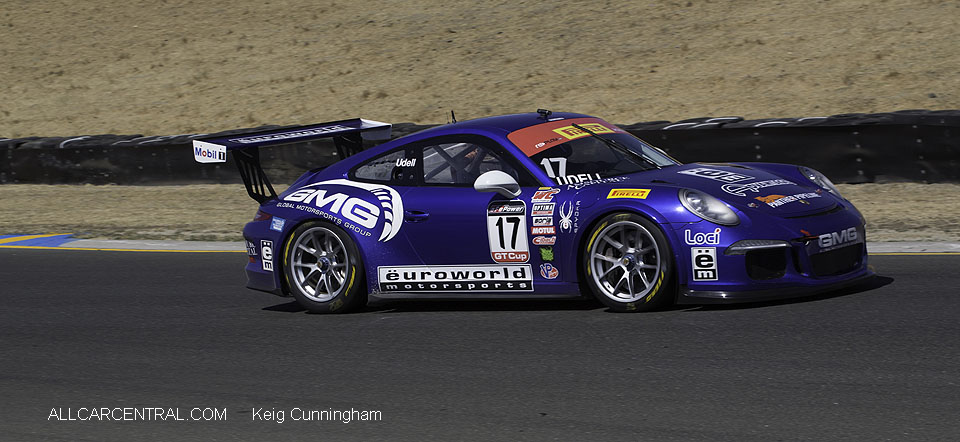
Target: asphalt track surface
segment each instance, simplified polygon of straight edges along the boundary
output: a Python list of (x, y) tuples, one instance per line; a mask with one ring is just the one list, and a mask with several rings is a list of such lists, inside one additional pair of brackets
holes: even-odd
[[(348, 315), (309, 315), (286, 299), (244, 289), (243, 253), (178, 253), (0, 249), (0, 439), (5, 440), (445, 440), (732, 440), (960, 440), (960, 275), (960, 256), (871, 256), (871, 262), (880, 276), (868, 286), (799, 301), (702, 308), (684, 308), (644, 314), (615, 314), (591, 302), (410, 302), (389, 304)], [(185, 419), (193, 407), (227, 408), (226, 421), (61, 421), (49, 418), (51, 410), (85, 407), (176, 407)], [(382, 422), (293, 421), (289, 410), (352, 409), (381, 410)], [(284, 423), (253, 419), (254, 409), (286, 411)]]

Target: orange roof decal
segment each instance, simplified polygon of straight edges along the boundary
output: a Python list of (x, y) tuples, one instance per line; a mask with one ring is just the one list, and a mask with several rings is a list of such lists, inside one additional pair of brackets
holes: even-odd
[(625, 133), (627, 132), (614, 125), (598, 118), (574, 118), (547, 122), (517, 130), (508, 134), (508, 139), (518, 147), (529, 157), (568, 141), (590, 135), (572, 125), (576, 124), (596, 134)]

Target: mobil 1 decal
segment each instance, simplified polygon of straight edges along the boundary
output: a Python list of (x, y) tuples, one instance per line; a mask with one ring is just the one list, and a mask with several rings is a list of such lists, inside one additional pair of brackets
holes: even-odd
[(713, 281), (718, 280), (718, 273), (716, 257), (716, 247), (692, 247), (691, 252), (693, 275), (693, 281)]
[(520, 263), (529, 261), (529, 249), (526, 231), (526, 204), (522, 201), (513, 200), (509, 201), (496, 201), (489, 203), (487, 211), (487, 229), (491, 256), (494, 261), (500, 263)]

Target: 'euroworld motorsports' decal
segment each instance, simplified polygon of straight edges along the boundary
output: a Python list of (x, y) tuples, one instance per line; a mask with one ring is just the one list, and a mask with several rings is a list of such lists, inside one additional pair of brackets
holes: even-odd
[[(402, 225), (403, 202), (398, 192), (390, 187), (384, 185), (356, 182), (343, 179), (336, 179), (307, 185), (286, 196), (276, 207), (292, 208), (309, 212), (331, 221), (344, 228), (365, 236), (372, 236), (371, 231), (382, 221), (382, 228), (378, 240), (384, 243), (395, 237)], [(329, 188), (337, 186), (358, 189), (368, 192), (367, 198), (361, 198), (353, 194), (356, 192), (342, 193)], [(372, 203), (367, 200), (372, 198), (377, 203)]]
[(426, 266), (396, 266), (378, 267), (378, 283), (381, 292), (429, 292), (433, 291), (454, 292), (500, 292), (533, 291), (532, 270), (529, 264), (496, 264), (494, 265), (448, 265)]

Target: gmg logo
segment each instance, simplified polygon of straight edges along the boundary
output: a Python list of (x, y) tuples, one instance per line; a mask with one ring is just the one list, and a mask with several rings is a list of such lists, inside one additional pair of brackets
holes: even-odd
[(858, 240), (858, 234), (855, 226), (841, 231), (823, 234), (818, 237), (818, 243), (821, 249), (839, 245)]

